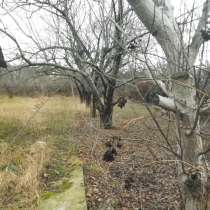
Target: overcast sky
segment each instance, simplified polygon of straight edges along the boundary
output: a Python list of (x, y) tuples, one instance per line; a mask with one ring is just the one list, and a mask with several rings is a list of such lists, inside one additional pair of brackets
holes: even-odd
[[(41, 15), (39, 14), (38, 16), (34, 18), (35, 21), (33, 22), (34, 28), (34, 32), (38, 34), (41, 38), (42, 36), (42, 40), (46, 39), (49, 41), (52, 36), (49, 31), (47, 26), (46, 21), (48, 18), (45, 14)], [(17, 13), (19, 14), (17, 16), (14, 13), (13, 17), (3, 16), (2, 16), (0, 20), (4, 22), (7, 28), (20, 42), (25, 42), (26, 39), (24, 37), (21, 33), (17, 26), (15, 22), (15, 20), (19, 20), (18, 19), (17, 17), (18, 16), (24, 18), (24, 14)], [(174, 10), (175, 16), (178, 16), (183, 13), (184, 9), (186, 12), (186, 9), (189, 10), (192, 8), (193, 0), (171, 0), (171, 4), (174, 6)], [(0, 33), (1, 40), (3, 40), (0, 44), (1, 45), (3, 49), (7, 49), (11, 47), (11, 51), (8, 53), (14, 53), (14, 51), (12, 48), (12, 42), (7, 39), (3, 38), (6, 37)], [(204, 0), (195, 0), (195, 3), (201, 10)], [(8, 55), (5, 51), (6, 57), (8, 56)], [(22, 28), (28, 28), (26, 27), (22, 26), (24, 27)], [(6, 3), (7, 0), (5, 0)], [(168, 1), (170, 0), (165, 0)]]

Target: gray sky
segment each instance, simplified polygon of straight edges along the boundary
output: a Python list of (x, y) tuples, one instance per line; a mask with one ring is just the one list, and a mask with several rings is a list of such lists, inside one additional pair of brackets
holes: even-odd
[[(1, 21), (5, 24), (5, 26), (8, 30), (8, 31), (12, 33), (20, 43), (24, 43), (24, 47), (26, 44), (29, 48), (31, 44), (27, 39), (27, 38), (23, 36), (21, 30), (17, 26), (15, 22), (15, 20), (20, 21), (22, 21), (20, 25), (24, 31), (29, 31), (26, 33), (30, 34), (32, 32), (30, 28), (30, 26), (25, 19), (25, 14), (21, 13), (20, 11), (16, 14), (13, 15), (13, 17), (6, 15), (2, 16), (2, 11), (0, 10)], [(44, 42), (45, 40), (49, 41), (55, 39), (55, 37), (53, 37), (48, 25), (47, 26), (46, 22), (50, 22), (50, 17), (46, 15), (47, 14), (43, 12), (43, 14), (35, 15), (34, 16), (31, 20), (33, 28), (33, 33), (37, 35), (36, 36), (38, 39), (40, 36), (40, 42)], [(171, 0), (171, 4), (174, 6), (174, 10), (175, 16), (180, 16), (178, 15), (183, 14), (184, 11), (189, 10), (192, 8), (193, 0)], [(11, 54), (15, 55), (13, 54), (17, 53), (14, 51), (13, 44), (9, 39), (5, 39), (5, 36), (0, 33), (1, 40), (4, 40), (0, 43), (3, 49), (10, 49), (10, 51), (6, 52), (5, 51), (6, 58), (7, 57)], [(201, 11), (204, 0), (195, 0), (196, 7), (197, 6), (198, 6)], [(6, 3), (7, 0), (5, 0)]]

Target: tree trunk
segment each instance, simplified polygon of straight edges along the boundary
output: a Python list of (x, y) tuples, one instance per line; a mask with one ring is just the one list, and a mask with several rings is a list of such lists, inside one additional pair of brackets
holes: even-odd
[[(175, 116), (176, 122), (176, 130), (178, 142), (178, 150), (177, 152), (180, 157), (177, 161), (178, 168), (177, 169), (180, 187), (182, 193), (183, 203), (183, 210), (210, 210), (210, 207), (208, 203), (209, 198), (208, 185), (209, 187), (208, 169), (208, 165), (205, 154), (202, 154), (205, 150), (204, 140), (202, 139), (201, 134), (200, 123), (202, 123), (202, 119), (200, 116), (200, 105), (201, 101), (198, 100), (195, 87), (195, 82), (193, 77), (192, 64), (196, 61), (191, 58), (190, 57), (191, 63), (186, 63), (180, 67), (180, 72), (171, 75), (170, 89), (172, 97), (175, 102), (176, 112)], [(175, 65), (169, 62), (168, 65), (169, 69), (176, 69)], [(180, 54), (184, 54), (186, 52), (180, 49)], [(185, 60), (184, 58), (181, 59)]]
[(93, 95), (91, 99), (90, 110), (90, 115), (92, 118), (96, 118), (96, 99)]
[(74, 88), (73, 82), (72, 80), (70, 84), (71, 86), (71, 96), (74, 97), (75, 97)]
[(104, 97), (104, 104), (103, 108), (100, 112), (100, 126), (106, 129), (110, 129), (112, 126), (113, 107), (114, 107), (113, 101), (115, 86), (116, 82), (115, 80), (111, 80), (106, 92), (106, 93)]
[[(200, 102), (196, 97), (195, 82), (192, 78), (193, 72), (193, 65), (195, 61), (201, 45), (203, 41), (200, 31), (204, 26), (210, 6), (210, 4), (207, 0), (203, 7), (203, 13), (189, 47), (189, 53), (183, 42), (182, 35), (173, 15), (173, 10), (168, 1), (144, 0), (128, 0), (139, 18), (155, 37), (158, 42), (161, 46), (167, 59), (168, 66), (169, 80), (168, 95), (169, 101), (174, 101), (175, 105), (175, 116), (176, 121), (178, 149), (177, 167), (178, 175), (183, 201), (183, 205), (182, 209), (187, 210), (210, 210), (208, 203), (208, 172), (206, 160), (204, 155), (201, 155), (205, 149), (204, 150), (203, 140), (200, 134), (200, 123), (199, 108)], [(166, 100), (162, 107), (167, 108), (168, 103)]]
[[(192, 88), (193, 80), (188, 73), (188, 78), (182, 78), (172, 81), (172, 89), (178, 110), (182, 113), (181, 114), (177, 113), (176, 122), (177, 132), (177, 136), (180, 141), (178, 153), (181, 157), (177, 168), (180, 186), (181, 187), (183, 202), (183, 210), (208, 210), (208, 195), (207, 191), (208, 183), (208, 172), (206, 167), (206, 161), (204, 156), (200, 155), (204, 150), (203, 140), (200, 135), (200, 118), (198, 115), (198, 109), (197, 109), (199, 105), (196, 99), (196, 90)], [(179, 85), (181, 84), (185, 84), (187, 86)]]
[(109, 106), (105, 106), (103, 111), (99, 112), (100, 122), (100, 127), (105, 129), (109, 129), (112, 128), (112, 120), (113, 110), (113, 106), (111, 105), (107, 105)]
[[(181, 138), (182, 150), (181, 155), (182, 153), (182, 160), (178, 163), (178, 167), (177, 169), (180, 187), (182, 193), (183, 203), (183, 210), (208, 210), (207, 206), (208, 204), (208, 195), (207, 191), (208, 185), (208, 176), (207, 171), (203, 162), (205, 161), (204, 157), (198, 155), (202, 151), (203, 145), (202, 140), (200, 136), (196, 135), (197, 131), (199, 131), (199, 124), (196, 129), (192, 134), (188, 134), (188, 129), (185, 127), (192, 128), (192, 120), (193, 116), (189, 117), (190, 116), (183, 116), (181, 122), (184, 128), (180, 129), (179, 138)], [(180, 118), (176, 121), (180, 123)]]

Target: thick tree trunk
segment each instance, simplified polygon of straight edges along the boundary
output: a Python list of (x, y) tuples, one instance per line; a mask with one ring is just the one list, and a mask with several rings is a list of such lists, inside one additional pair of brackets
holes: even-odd
[(100, 127), (105, 129), (109, 129), (112, 128), (112, 120), (113, 110), (113, 106), (109, 104), (108, 106), (105, 106), (103, 111), (99, 112), (100, 122)]
[[(178, 153), (180, 157), (177, 160), (179, 181), (182, 192), (183, 202), (183, 210), (210, 210), (208, 203), (208, 173), (206, 161), (204, 155), (199, 155), (204, 152), (203, 139), (201, 138), (200, 131), (199, 100), (196, 97), (195, 82), (190, 76), (194, 73), (192, 68), (203, 40), (200, 31), (205, 25), (206, 18), (210, 7), (208, 0), (203, 6), (203, 13), (196, 30), (192, 41), (189, 46), (189, 53), (188, 53), (182, 40), (182, 36), (173, 16), (173, 11), (168, 2), (170, 1), (142, 0), (128, 0), (141, 21), (142, 21), (151, 33), (155, 34), (155, 38), (161, 46), (166, 56), (168, 64), (168, 71), (170, 76), (169, 80), (170, 82), (168, 90), (170, 100), (161, 100), (163, 109), (164, 108), (172, 107), (172, 111), (175, 108), (175, 113), (177, 132), (178, 146)], [(179, 73), (179, 76), (174, 78), (175, 73)], [(174, 105), (167, 102), (174, 102), (175, 107), (170, 105)], [(181, 71), (184, 74), (180, 74)]]
[(104, 106), (102, 110), (100, 110), (100, 126), (106, 129), (110, 129), (112, 126), (112, 119), (114, 103), (113, 102), (114, 93), (116, 81), (111, 79), (110, 84), (107, 89), (106, 95), (104, 97)]
[[(182, 193), (183, 203), (182, 210), (209, 210), (208, 203), (208, 171), (205, 156), (201, 155), (204, 150), (203, 139), (201, 138), (199, 108), (200, 103), (196, 96), (196, 90), (194, 87), (194, 80), (192, 77), (192, 72), (186, 72), (183, 66), (182, 72), (171, 74), (170, 91), (171, 98), (174, 100), (176, 110), (174, 115), (176, 123), (175, 124), (176, 128), (178, 149), (177, 154), (180, 156), (177, 160), (177, 165), (178, 179), (180, 187)], [(167, 67), (171, 69), (175, 68), (175, 64), (169, 63)], [(193, 69), (189, 65), (187, 69)]]
[[(192, 121), (192, 117), (186, 116), (182, 117), (181, 122), (184, 128), (181, 129), (179, 135), (179, 139), (181, 136), (182, 151), (180, 154), (183, 156), (181, 161), (184, 161), (178, 163), (179, 166), (177, 171), (178, 173), (179, 181), (182, 194), (183, 202), (183, 210), (209, 210), (208, 204), (208, 195), (207, 191), (208, 185), (208, 174), (204, 163), (205, 159), (198, 154), (202, 151), (203, 146), (202, 144), (202, 140), (196, 133), (200, 130), (197, 128), (192, 134), (188, 134), (189, 130), (185, 127), (192, 128), (193, 124)], [(179, 122), (180, 124), (180, 119), (177, 119)]]
[[(182, 136), (182, 141), (183, 163), (179, 162), (178, 173), (179, 181), (181, 189), (183, 201), (183, 210), (206, 210), (210, 209), (208, 205), (208, 172), (204, 164), (201, 163), (206, 160), (199, 156), (202, 145), (202, 139), (197, 135), (195, 133), (190, 135), (186, 134), (186, 129), (182, 129), (180, 133)], [(192, 126), (189, 118), (182, 121), (184, 126)]]
[[(208, 183), (208, 172), (206, 167), (206, 161), (204, 156), (200, 155), (204, 150), (203, 141), (200, 135), (200, 118), (198, 115), (198, 109), (197, 109), (199, 105), (196, 99), (196, 90), (192, 87), (193, 81), (189, 76), (188, 78), (180, 78), (179, 80), (175, 80), (172, 84), (172, 89), (178, 110), (179, 110), (180, 114), (177, 113), (176, 121), (177, 129), (177, 136), (180, 141), (179, 146), (178, 152), (181, 158), (178, 164), (178, 174), (180, 185), (182, 191), (183, 205), (183, 210), (208, 210), (208, 195), (207, 191)], [(184, 86), (179, 84), (185, 84)]]

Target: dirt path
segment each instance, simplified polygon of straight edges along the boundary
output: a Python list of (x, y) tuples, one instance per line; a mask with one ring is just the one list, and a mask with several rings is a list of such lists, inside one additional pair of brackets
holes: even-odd
[[(140, 209), (148, 210), (155, 209), (162, 210), (175, 209), (180, 201), (177, 185), (175, 178), (175, 163), (172, 161), (164, 161), (171, 159), (170, 155), (156, 145), (163, 141), (160, 135), (152, 121), (153, 120), (145, 118), (139, 121), (133, 121), (127, 129), (123, 129), (124, 121), (118, 122), (118, 127), (112, 130), (106, 130), (96, 129), (93, 125), (92, 127), (83, 125), (83, 133), (86, 133), (86, 136), (77, 136), (80, 140), (82, 146), (81, 149), (81, 156), (84, 161), (86, 184), (87, 191), (86, 192), (89, 210), (135, 210)], [(107, 141), (112, 141), (113, 137), (121, 137), (122, 147), (117, 149), (117, 154), (113, 162), (107, 162), (103, 161), (103, 155), (107, 148), (105, 145)]]
[(86, 200), (85, 195), (84, 181), (83, 170), (81, 166), (81, 163), (78, 157), (77, 147), (73, 143), (71, 139), (66, 139), (62, 141), (55, 141), (53, 145), (54, 147), (53, 151), (51, 155), (51, 159), (45, 167), (44, 173), (42, 175), (42, 179), (43, 189), (44, 193), (42, 193), (42, 198), (39, 203), (38, 210), (56, 210), (60, 209), (67, 210), (87, 210)]

